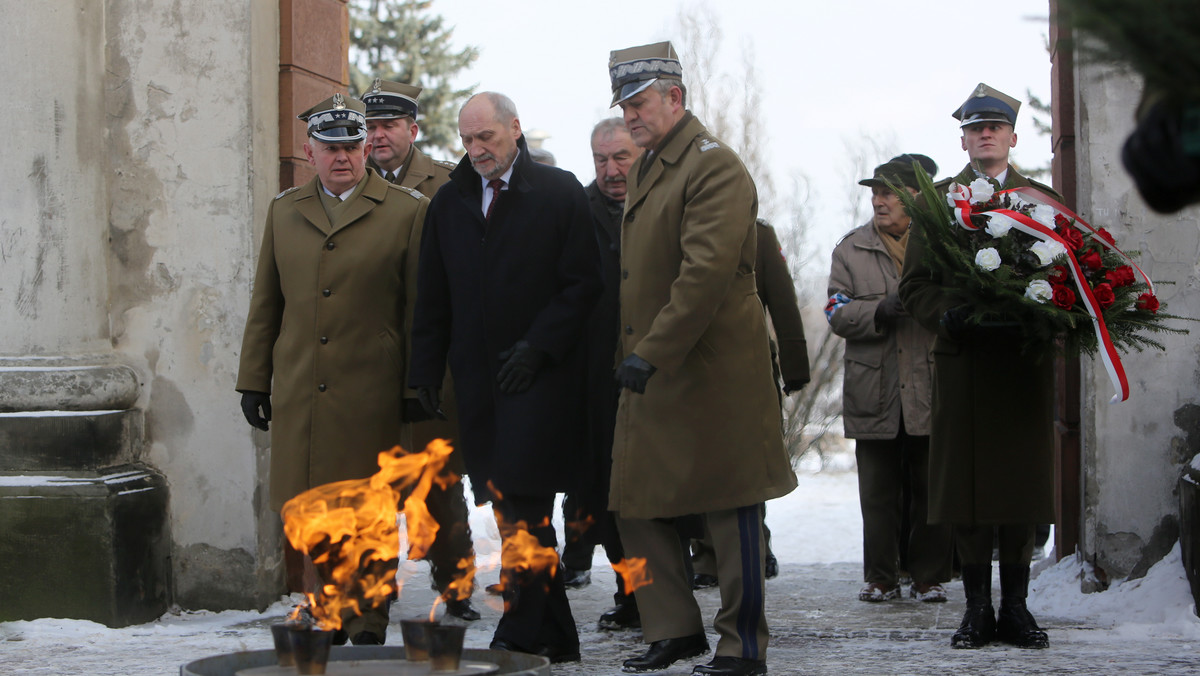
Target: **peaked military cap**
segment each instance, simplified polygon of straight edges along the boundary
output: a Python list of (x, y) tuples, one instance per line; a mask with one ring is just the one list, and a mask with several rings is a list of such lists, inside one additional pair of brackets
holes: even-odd
[(423, 89), (413, 85), (383, 80), (377, 77), (373, 83), (371, 89), (361, 97), (366, 107), (366, 117), (370, 119), (394, 119), (404, 117), (416, 118), (419, 109), (418, 98)]
[(365, 106), (361, 101), (349, 98), (340, 93), (336, 93), (331, 97), (300, 114), (298, 118), (307, 122), (307, 131), (309, 136), (323, 142), (332, 144), (361, 142), (366, 139), (365, 116)]
[(860, 180), (859, 184), (864, 186), (888, 188), (887, 183), (912, 188), (917, 188), (916, 179), (916, 172), (912, 164), (917, 163), (928, 175), (933, 176), (937, 171), (937, 165), (932, 159), (925, 155), (913, 153), (906, 153), (892, 158), (887, 162), (876, 167), (871, 178)]
[(673, 79), (682, 82), (683, 70), (672, 44), (668, 41), (624, 49), (610, 52), (609, 68), (613, 94), (611, 107), (643, 91), (659, 79)]
[(1017, 113), (1021, 104), (1018, 100), (999, 91), (983, 83), (979, 83), (971, 95), (952, 115), (956, 119), (960, 120), (960, 128), (973, 124), (988, 122), (1005, 122), (1014, 125), (1017, 117)]

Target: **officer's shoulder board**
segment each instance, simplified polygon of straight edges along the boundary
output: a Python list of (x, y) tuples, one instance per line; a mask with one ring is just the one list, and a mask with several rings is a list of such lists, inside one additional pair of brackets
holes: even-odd
[(425, 197), (421, 192), (411, 188), (396, 184), (389, 183), (388, 186), (392, 189), (400, 190), (410, 195), (416, 199), (420, 199)]
[(276, 201), (287, 195), (299, 190), (301, 186), (294, 186), (287, 189), (278, 194), (275, 198)]
[(714, 137), (701, 135), (696, 138), (696, 142), (699, 150), (701, 153), (721, 147), (719, 142)]
[(453, 162), (441, 160), (434, 160), (434, 164), (444, 169), (451, 170), (455, 169), (457, 165)]

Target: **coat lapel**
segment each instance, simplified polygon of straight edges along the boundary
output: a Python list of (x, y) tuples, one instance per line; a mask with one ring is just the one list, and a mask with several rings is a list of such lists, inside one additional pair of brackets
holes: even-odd
[(384, 178), (373, 172), (367, 172), (364, 183), (358, 190), (356, 195), (352, 195), (344, 211), (333, 224), (330, 235), (352, 224), (372, 211), (384, 198), (388, 189), (388, 183)]
[(638, 181), (636, 177), (640, 175), (642, 165), (646, 160), (646, 154), (641, 155), (630, 168), (627, 178), (627, 188), (629, 177), (634, 177), (632, 188), (628, 188), (626, 200), (626, 211), (629, 211), (643, 200), (656, 182), (664, 174), (666, 164), (676, 164), (680, 159), (696, 136), (705, 131), (703, 124), (689, 113), (678, 123), (683, 126), (672, 137), (666, 146), (660, 152), (656, 152), (650, 160), (652, 164), (647, 168), (645, 177)]
[(296, 199), (295, 205), (297, 212), (318, 229), (327, 234), (333, 230), (321, 201), (318, 191), (320, 188), (319, 179), (315, 177), (306, 184), (302, 186)]

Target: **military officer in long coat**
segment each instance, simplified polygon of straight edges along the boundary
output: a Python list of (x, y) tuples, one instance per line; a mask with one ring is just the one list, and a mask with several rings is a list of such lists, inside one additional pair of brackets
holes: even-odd
[(720, 637), (713, 660), (694, 668), (697, 674), (765, 674), (768, 633), (764, 609), (764, 543), (760, 502), (789, 493), (797, 484), (782, 444), (781, 413), (773, 378), (766, 323), (755, 282), (757, 196), (753, 181), (737, 155), (686, 110), (681, 64), (669, 42), (612, 52), (610, 63), (614, 105), (620, 104), (633, 141), (646, 150), (630, 169), (621, 237), (620, 331), (617, 376), (622, 386), (614, 442), (610, 498), (627, 556), (645, 558), (654, 583), (636, 590), (648, 651), (623, 663), (626, 672), (654, 671), (709, 651), (703, 621), (686, 575), (684, 555), (672, 519), (691, 514), (704, 514), (716, 554), (722, 606), (714, 624)]
[[(584, 443), (584, 354), (582, 346), (586, 321), (602, 288), (597, 250), (585, 190), (569, 172), (531, 161), (513, 101), (501, 94), (486, 92), (472, 96), (459, 112), (459, 131), (467, 154), (432, 200), (422, 236), (418, 296), (413, 329), (413, 365), (409, 380), (430, 412), (437, 413), (446, 363), (453, 374), (460, 415), (460, 442), (477, 502), (491, 501), (505, 542), (515, 537), (521, 521), (544, 547), (555, 547), (557, 538), (550, 521), (555, 494), (572, 487)], [(505, 569), (505, 609), (490, 647), (541, 654), (555, 661), (578, 660), (578, 636), (561, 577), (549, 570), (518, 576)]]
[[(448, 179), (454, 163), (433, 160), (413, 144), (419, 131), (418, 123), (420, 87), (377, 78), (362, 98), (366, 108), (366, 127), (371, 149), (368, 165), (391, 183), (410, 188), (430, 198)], [(426, 506), (439, 527), (425, 557), (429, 564), (434, 586), (442, 595), (447, 614), (469, 621), (480, 620), (480, 613), (472, 606), (470, 596), (474, 586), (454, 585), (456, 577), (463, 577), (465, 569), (458, 566), (463, 560), (474, 561), (475, 556), (468, 519), (469, 513), (462, 481), (452, 481), (447, 486), (435, 481), (426, 498)], [(438, 437), (454, 443), (458, 438), (458, 416), (451, 378), (448, 373), (443, 386), (445, 419), (428, 419), (418, 401), (410, 399), (405, 402), (406, 415), (413, 422), (405, 430), (404, 448), (420, 451)], [(461, 451), (455, 447), (447, 464), (447, 471), (460, 476), (466, 473)]]
[[(935, 377), (931, 416), (929, 521), (953, 525), (968, 609), (951, 645), (966, 648), (983, 646), (994, 638), (1029, 649), (1046, 647), (1049, 641), (1025, 606), (1036, 524), (1053, 522), (1053, 419), (1054, 385), (1053, 361), (1049, 354), (1023, 351), (1020, 326), (966, 327), (966, 300), (957, 289), (949, 287), (925, 262), (926, 232), (915, 226), (906, 250), (899, 292), (904, 308), (923, 326), (937, 334), (934, 345)], [(1059, 199), (1051, 188), (1021, 176), (1009, 163), (1009, 151), (1018, 142), (1014, 126), (1020, 102), (981, 83), (953, 115), (960, 122), (962, 146), (971, 161), (952, 181), (965, 185), (983, 177), (999, 189), (1033, 187)], [(991, 599), (991, 559), (995, 537), (999, 543), (1001, 606), (997, 622)]]
[[(242, 346), (236, 389), (242, 393), (243, 413), (252, 426), (271, 431), (270, 504), (276, 510), (292, 497), (312, 487), (336, 481), (369, 477), (377, 471), (377, 454), (401, 443), (403, 399), (417, 394), (405, 387), (407, 370), (406, 317), (415, 299), (419, 233), (429, 201), (417, 192), (387, 182), (366, 168), (367, 145), (363, 103), (337, 94), (300, 115), (307, 123), (306, 157), (318, 174), (304, 185), (284, 191), (270, 204)], [(344, 630), (355, 643), (382, 643), (387, 628), (387, 607), (380, 606), (346, 623)]]

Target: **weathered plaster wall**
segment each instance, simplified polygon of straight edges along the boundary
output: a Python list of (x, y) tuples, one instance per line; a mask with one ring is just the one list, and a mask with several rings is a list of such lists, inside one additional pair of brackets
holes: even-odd
[(146, 410), (147, 460), (170, 480), (176, 599), (182, 606), (216, 608), (266, 604), (278, 593), (278, 532), (257, 522), (265, 507), (259, 488), (263, 456), (243, 422), (233, 387), (255, 256), (254, 228), (276, 190), (278, 4), (267, 0), (212, 0), (200, 4), (178, 0), (108, 0), (103, 6), (106, 71), (103, 76), (109, 209), (106, 233), (110, 241), (109, 312), (113, 347), (145, 376), (141, 407)]
[(104, 6), (89, 0), (70, 0), (51, 3), (22, 3), (4, 12), (5, 37), (0, 42), (0, 62), (4, 63), (6, 147), (6, 160), (0, 167), (0, 356), (55, 355), (107, 352), (109, 348), (106, 306), (106, 209), (104, 134)]
[[(1082, 375), (1085, 406), (1083, 428), (1085, 498), (1082, 551), (1113, 576), (1141, 575), (1168, 551), (1178, 537), (1178, 498), (1175, 487), (1183, 466), (1200, 450), (1200, 339), (1200, 324), (1186, 324), (1192, 335), (1161, 337), (1168, 350), (1129, 354), (1123, 357), (1132, 395), (1124, 404), (1109, 405), (1112, 389), (1101, 363), (1085, 363)], [(1120, 163), (1120, 149), (1131, 128), (1142, 85), (1136, 77), (1084, 63), (1076, 68), (1078, 132), (1079, 214), (1095, 226), (1108, 227), (1124, 250), (1140, 250), (1139, 264), (1155, 282), (1157, 294), (1173, 314), (1200, 318), (1200, 209), (1194, 207), (1169, 216), (1157, 215), (1144, 204)]]

